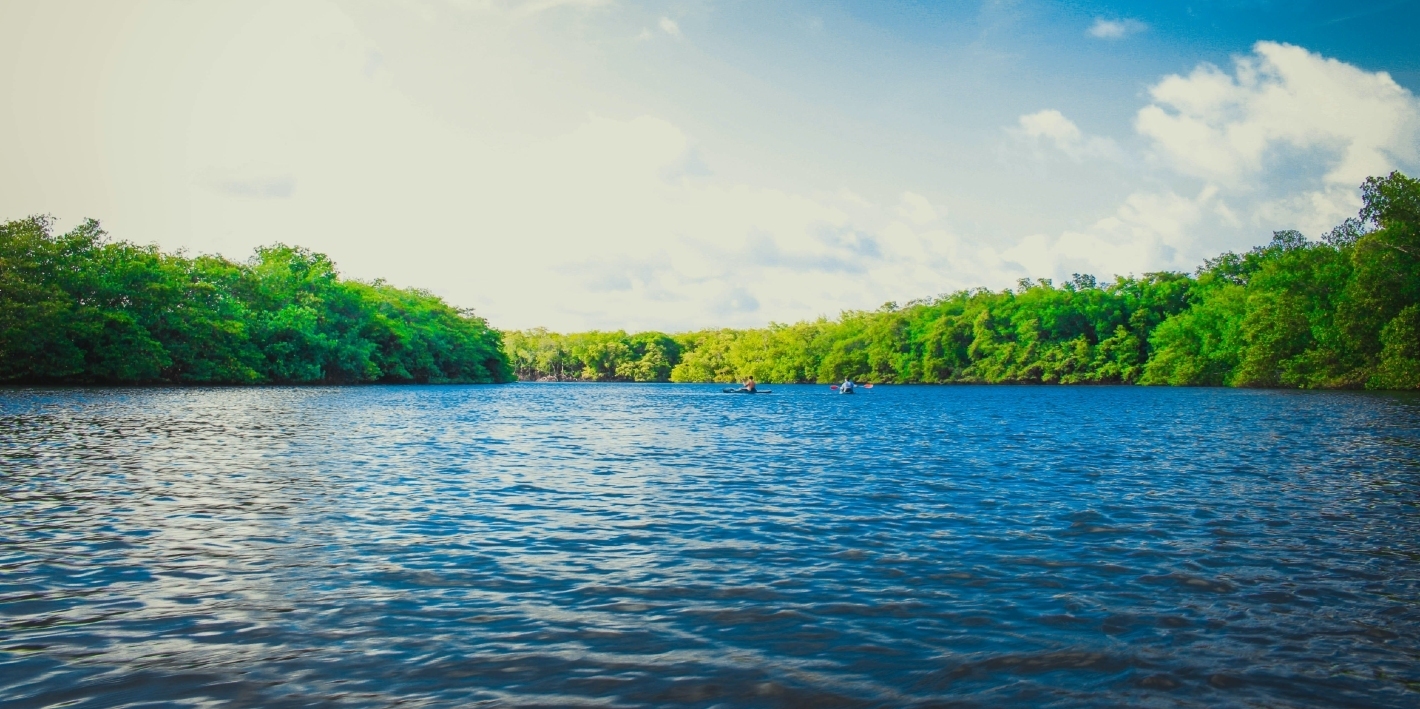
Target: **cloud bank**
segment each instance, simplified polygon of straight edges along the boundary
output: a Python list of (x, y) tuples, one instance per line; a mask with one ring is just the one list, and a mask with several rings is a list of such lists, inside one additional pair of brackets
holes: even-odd
[[(1004, 256), (1034, 271), (1058, 276), (1068, 272), (1133, 273), (1166, 269), (1186, 270), (1236, 240), (1223, 237), (1239, 233), (1263, 235), (1270, 229), (1297, 228), (1315, 237), (1360, 208), (1357, 186), (1368, 176), (1385, 174), (1399, 167), (1413, 170), (1420, 159), (1420, 101), (1382, 72), (1373, 73), (1284, 43), (1258, 42), (1250, 55), (1235, 58), (1231, 73), (1205, 63), (1186, 75), (1168, 75), (1149, 88), (1150, 103), (1138, 111), (1133, 125), (1145, 145), (1139, 157), (1151, 179), (1165, 183), (1166, 188), (1136, 191), (1125, 198), (1115, 211), (1083, 229), (1029, 236)], [(1048, 110), (1022, 116), (1015, 131), (1051, 144), (1062, 154), (1076, 160), (1088, 158), (1091, 138), (1058, 111)], [(1099, 147), (1093, 156), (1102, 158), (1108, 151)]]
[[(0, 114), (0, 211), (6, 218), (44, 211), (71, 220), (96, 215), (118, 237), (244, 258), (254, 246), (282, 240), (330, 253), (347, 275), (425, 287), (506, 327), (682, 329), (792, 321), (978, 286), (1005, 287), (1024, 277), (1102, 276), (1191, 267), (1219, 250), (1259, 243), (1273, 227), (1319, 233), (1355, 211), (1358, 181), (1396, 167), (1414, 169), (1419, 140), (1417, 99), (1387, 77), (1283, 44), (1260, 43), (1226, 70), (1208, 65), (1153, 81), (1144, 99), (1119, 112), (1134, 127), (1114, 136), (1053, 107), (991, 120), (981, 141), (997, 140), (1049, 165), (1056, 182), (1118, 192), (1113, 201), (1030, 230), (1003, 227), (969, 198), (929, 179), (932, 171), (1013, 176), (1030, 169), (1029, 160), (990, 165), (913, 153), (901, 161), (932, 168), (872, 180), (852, 172), (828, 188), (759, 167), (775, 155), (734, 153), (699, 136), (687, 114), (628, 101), (591, 111), (598, 88), (585, 57), (616, 52), (656, 67), (673, 84), (675, 63), (704, 50), (687, 41), (636, 41), (641, 27), (658, 37), (680, 36), (681, 26), (656, 12), (630, 16), (582, 54), (558, 55), (539, 22), (576, 26), (617, 8), (596, 2), (462, 3), (453, 17), (429, 3), (405, 44), (377, 23), (358, 24), (336, 3), (311, 1), (246, 5), (185, 5), (169, 13), (136, 13), (106, 4), (80, 19), (40, 2), (24, 21), (48, 25), (53, 36), (0, 21), (0, 49), (10, 52), (0, 83), (13, 108)], [(758, 85), (727, 74), (685, 91)], [(428, 39), (458, 17), (473, 17), (453, 33), (463, 45)], [(815, 158), (819, 145), (790, 146), (781, 147), (791, 161)], [(1022, 189), (1005, 204), (1027, 207), (1038, 195)], [(455, 63), (425, 47), (459, 52)]]

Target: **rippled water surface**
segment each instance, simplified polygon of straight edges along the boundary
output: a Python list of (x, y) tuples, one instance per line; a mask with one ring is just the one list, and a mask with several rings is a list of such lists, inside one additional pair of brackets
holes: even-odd
[(819, 387), (777, 387), (771, 396), (728, 396), (698, 385), (518, 385), (495, 387), (155, 390), (0, 389), (0, 703), (9, 706), (794, 706), (1316, 706), (1417, 707), (1420, 690), (1420, 399), (1396, 395), (1095, 387), (883, 387), (848, 398)]

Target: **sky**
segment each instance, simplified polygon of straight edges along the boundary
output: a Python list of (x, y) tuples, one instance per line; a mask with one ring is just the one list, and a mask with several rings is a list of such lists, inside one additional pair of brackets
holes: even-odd
[(1023, 278), (1115, 277), (1163, 270), (1192, 271), (1207, 257), (1266, 243), (1275, 230), (1297, 229), (1314, 239), (1358, 210), (1361, 181), (1394, 170), (1420, 175), (1420, 1), (1196, 0), (1192, 2), (605, 0), (285, 0), (261, 2), (5, 0), (0, 18), (0, 220), (51, 214), (62, 229), (97, 218), (113, 238), (246, 260), (260, 244), (295, 243), (329, 255), (345, 276), (426, 289), (502, 328), (681, 330), (793, 322), (979, 287), (1006, 288)]

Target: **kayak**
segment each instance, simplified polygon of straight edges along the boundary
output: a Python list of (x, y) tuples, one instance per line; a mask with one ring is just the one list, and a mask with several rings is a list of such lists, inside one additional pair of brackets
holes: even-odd
[(769, 394), (773, 393), (772, 390), (758, 390), (752, 391), (741, 388), (736, 389), (734, 388), (726, 388), (721, 391), (728, 394)]

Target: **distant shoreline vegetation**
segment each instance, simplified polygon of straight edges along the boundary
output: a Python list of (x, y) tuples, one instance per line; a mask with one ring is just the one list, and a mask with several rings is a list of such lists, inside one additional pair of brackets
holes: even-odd
[(764, 383), (824, 382), (845, 379), (890, 383), (1106, 383), (1269, 387), (1420, 389), (1420, 182), (1397, 173), (1364, 182), (1362, 211), (1314, 243), (1295, 231), (1276, 232), (1269, 245), (1208, 260), (1192, 275), (1162, 271), (1103, 284), (1081, 274), (1063, 284), (1023, 279), (1014, 290), (977, 289), (828, 319), (747, 330), (722, 329), (680, 333), (500, 331), (424, 291), (340, 278), (327, 256), (280, 244), (261, 248), (244, 264), (213, 256), (189, 257), (107, 238), (96, 221), (57, 236), (48, 217), (0, 223), (0, 384), (245, 384), (490, 383), (523, 380), (667, 382), (735, 382), (751, 376)]
[(493, 383), (513, 380), (500, 333), (469, 312), (460, 311), (427, 292), (341, 278), (326, 256), (280, 244), (260, 249), (246, 264), (218, 257), (163, 254), (155, 247), (110, 240), (92, 219), (66, 234), (55, 235), (49, 218), (35, 217), (0, 224), (0, 384), (236, 384)]
[(1019, 281), (1017, 289), (963, 291), (901, 306), (889, 303), (877, 311), (847, 311), (838, 318), (744, 330), (720, 329), (677, 334), (608, 332), (560, 334), (540, 329), (504, 332), (504, 345), (517, 376), (522, 380), (673, 382), (733, 382), (752, 376), (763, 383), (829, 382), (844, 379), (896, 383), (1106, 383), (1258, 387), (1420, 389), (1420, 182), (1396, 172), (1385, 178), (1372, 177), (1362, 186), (1363, 210), (1314, 243), (1295, 231), (1276, 232), (1268, 245), (1207, 260), (1194, 275), (1162, 271), (1100, 284), (1091, 276), (1079, 275), (1058, 287), (1049, 279)]

